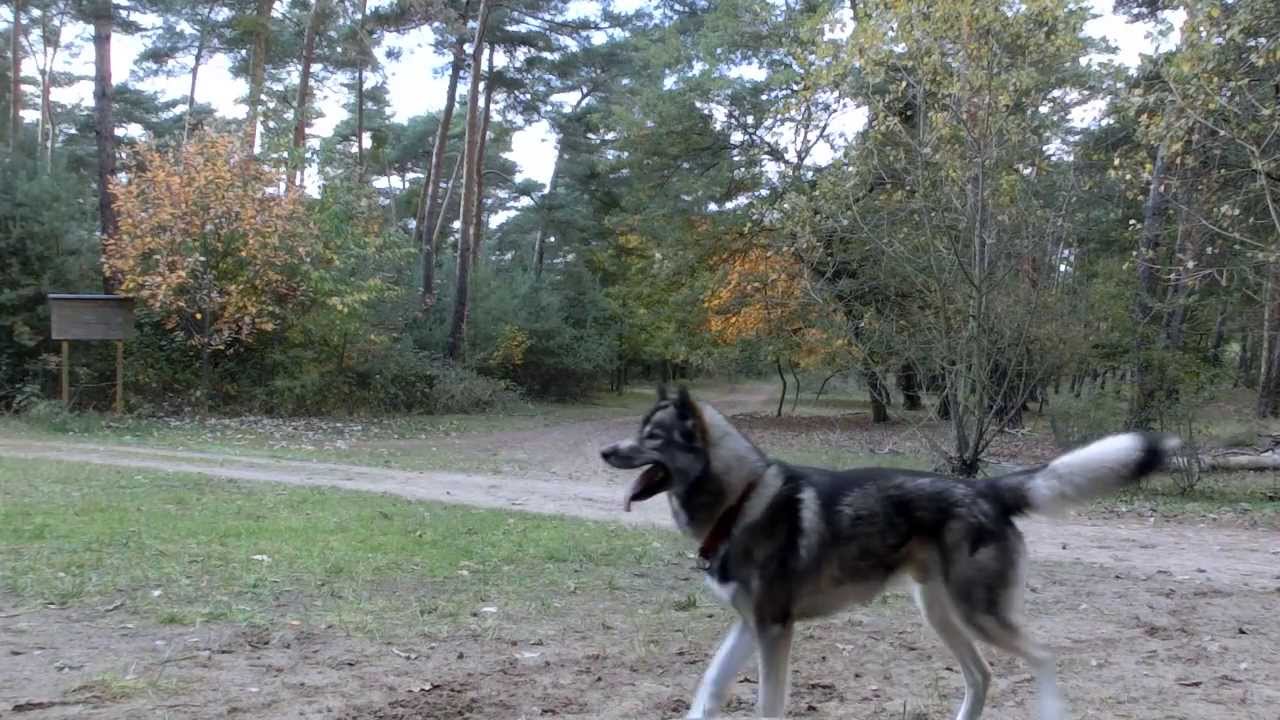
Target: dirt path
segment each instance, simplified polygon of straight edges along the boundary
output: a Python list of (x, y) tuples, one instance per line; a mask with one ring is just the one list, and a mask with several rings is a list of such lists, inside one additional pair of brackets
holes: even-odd
[[(109, 446), (64, 442), (32, 441), (0, 438), (0, 456), (81, 462), (163, 471), (186, 472), (252, 482), (271, 482), (303, 486), (325, 486), (482, 507), (571, 516), (636, 525), (672, 527), (666, 503), (659, 501), (637, 504), (629, 514), (621, 511), (622, 492), (629, 476), (599, 468), (595, 473), (595, 483), (560, 479), (414, 471), (131, 446)], [(1042, 520), (1037, 518), (1020, 522), (1028, 536), (1033, 559), (1084, 563), (1148, 576), (1160, 569), (1175, 582), (1213, 582), (1257, 589), (1280, 588), (1280, 540), (1274, 533), (1146, 522), (1102, 522), (1073, 519)], [(555, 435), (576, 439), (575, 455), (594, 454), (600, 442), (557, 427)]]
[[(599, 485), (604, 477), (607, 481), (619, 481), (614, 474), (604, 469), (598, 454), (599, 448), (636, 432), (640, 417), (632, 412), (613, 417), (526, 430), (462, 434), (449, 440), (450, 450), (463, 458), (497, 460), (500, 467), (498, 474), (520, 477)], [(715, 405), (720, 411), (729, 415), (771, 412), (776, 403), (777, 388), (760, 384), (742, 384), (710, 389), (699, 393), (700, 398)], [(409, 448), (422, 443), (421, 439), (372, 442), (370, 448)]]
[[(671, 612), (669, 605), (697, 587), (693, 573), (683, 568), (670, 577), (644, 576), (644, 590), (615, 608), (594, 597), (577, 596), (575, 610), (537, 621), (479, 627), (421, 647), (421, 636), (363, 640), (315, 628), (177, 627), (126, 621), (99, 608), (39, 609), (8, 614), (0, 598), (0, 710), (37, 718), (232, 717), (416, 720), (446, 718), (563, 716), (614, 719), (679, 715), (726, 619), (719, 610)], [(1204, 527), (1157, 519), (1116, 521), (1071, 518), (1023, 521), (1032, 557), (1028, 599), (1033, 634), (1051, 640), (1059, 651), (1066, 693), (1083, 717), (1116, 719), (1248, 720), (1272, 716), (1280, 698), (1280, 652), (1274, 619), (1280, 612), (1280, 538), (1273, 532)], [(598, 446), (634, 429), (636, 418), (624, 417), (535, 430), (468, 436), (463, 441), (479, 451), (515, 460), (504, 473), (492, 475), (414, 471), (145, 447), (0, 438), (0, 456), (93, 463), (109, 466), (194, 473), (240, 481), (340, 488), (509, 510), (557, 514), (635, 525), (672, 527), (666, 503), (657, 499), (623, 514), (620, 497), (631, 474), (606, 471), (597, 458)], [(902, 599), (857, 609), (806, 627), (796, 651), (793, 703), (797, 717), (859, 716), (875, 720), (948, 717), (961, 692), (951, 658), (922, 626), (909, 603)], [(1023, 666), (997, 654), (992, 657), (998, 679), (987, 717), (999, 720), (1028, 717), (1033, 685)], [(94, 680), (105, 676), (138, 677), (150, 683), (127, 700), (112, 699), (113, 688)], [(755, 685), (748, 672), (734, 690), (733, 716), (748, 716)], [(757, 390), (721, 405), (731, 412), (760, 411), (768, 395)], [(30, 699), (52, 702), (47, 708), (22, 705)], [(519, 465), (538, 467), (539, 473), (516, 471)], [(642, 603), (661, 603), (635, 615)]]

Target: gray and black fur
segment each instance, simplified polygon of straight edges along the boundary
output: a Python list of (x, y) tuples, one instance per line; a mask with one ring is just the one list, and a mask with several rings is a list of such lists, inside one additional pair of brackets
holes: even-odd
[(719, 648), (696, 693), (688, 717), (708, 717), (717, 713), (739, 668), (757, 651), (760, 659), (759, 715), (781, 717), (786, 701), (789, 652), (794, 622), (837, 612), (851, 604), (871, 602), (895, 577), (908, 577), (925, 618), (960, 662), (967, 690), (956, 720), (977, 720), (981, 714), (991, 673), (974, 643), (977, 639), (1019, 656), (1031, 665), (1038, 683), (1038, 715), (1044, 720), (1060, 720), (1064, 713), (1050, 652), (1026, 636), (1019, 626), (1026, 552), (1023, 537), (1012, 519), (1028, 513), (1048, 513), (1126, 485), (1159, 468), (1178, 443), (1170, 437), (1137, 433), (1111, 436), (1067, 454), (1044, 466), (992, 479), (966, 480), (907, 470), (872, 468), (838, 471), (796, 466), (769, 459), (712, 406), (694, 401), (683, 387), (674, 399), (660, 389), (658, 402), (644, 417), (638, 438), (619, 442), (601, 450), (606, 463), (620, 469), (646, 468), (627, 491), (626, 507), (666, 491), (678, 527), (701, 544), (709, 585), (741, 616)]

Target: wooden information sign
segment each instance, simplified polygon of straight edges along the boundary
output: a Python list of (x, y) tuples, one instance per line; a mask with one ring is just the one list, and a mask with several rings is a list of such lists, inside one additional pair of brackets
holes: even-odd
[(117, 413), (123, 412), (123, 341), (136, 337), (133, 312), (133, 299), (125, 296), (96, 294), (49, 294), (48, 298), (51, 312), (51, 339), (61, 341), (62, 356), (61, 383), (62, 399), (65, 405), (70, 405), (70, 387), (69, 378), (70, 356), (69, 344), (71, 340), (113, 340), (116, 344), (116, 388), (115, 409)]

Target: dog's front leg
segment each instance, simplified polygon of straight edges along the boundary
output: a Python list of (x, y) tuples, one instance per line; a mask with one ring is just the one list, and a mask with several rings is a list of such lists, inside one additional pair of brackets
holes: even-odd
[(705, 718), (714, 717), (725, 701), (728, 689), (740, 669), (750, 657), (755, 647), (753, 635), (745, 621), (739, 620), (732, 627), (720, 645), (700, 682), (688, 714), (688, 718)]
[(789, 680), (789, 656), (792, 642), (793, 628), (792, 622), (779, 625), (761, 624), (757, 632), (757, 642), (759, 646), (759, 664), (760, 668), (759, 697), (757, 707), (758, 715), (763, 718), (782, 718), (787, 700)]

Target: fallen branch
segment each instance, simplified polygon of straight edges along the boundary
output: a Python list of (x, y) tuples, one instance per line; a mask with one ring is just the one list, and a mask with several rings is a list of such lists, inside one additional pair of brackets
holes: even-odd
[[(1270, 450), (1261, 452), (1253, 450), (1239, 449), (1225, 449), (1206, 453), (1199, 454), (1197, 458), (1201, 471), (1273, 471), (1280, 470), (1280, 456)], [(1176, 456), (1169, 461), (1174, 468), (1184, 468), (1189, 461), (1186, 456)]]
[(11, 711), (15, 713), (35, 711), (49, 709), (60, 706), (75, 705), (80, 705), (84, 704), (84, 700), (33, 700), (18, 703), (11, 706)]
[[(1249, 472), (1280, 471), (1280, 455), (1274, 450), (1262, 451), (1238, 448), (1228, 448), (1199, 454), (1197, 458), (1200, 472)], [(998, 461), (989, 461), (984, 463), (984, 469), (988, 475), (997, 475), (1028, 470), (1030, 466)], [(1187, 455), (1176, 455), (1169, 460), (1169, 465), (1176, 470), (1187, 467), (1188, 459)]]

